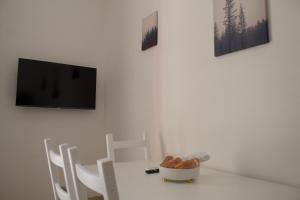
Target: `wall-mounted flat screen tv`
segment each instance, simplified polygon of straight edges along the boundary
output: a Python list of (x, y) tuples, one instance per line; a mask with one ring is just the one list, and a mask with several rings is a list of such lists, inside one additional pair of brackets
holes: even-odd
[(16, 102), (17, 107), (18, 106), (47, 107), (58, 108), (67, 108), (90, 109), (95, 109), (96, 95), (96, 79), (97, 73), (96, 68), (85, 67), (72, 65), (55, 63), (42, 61), (19, 58), (18, 67), (17, 89)]

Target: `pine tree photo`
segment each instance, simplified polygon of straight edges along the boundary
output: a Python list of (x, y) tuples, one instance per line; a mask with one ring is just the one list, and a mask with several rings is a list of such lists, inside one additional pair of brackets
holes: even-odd
[(219, 56), (236, 51), (267, 43), (269, 42), (268, 24), (267, 15), (267, 4), (266, 0), (214, 0), (214, 38), (215, 56)]
[(158, 37), (158, 12), (156, 11), (147, 17), (143, 20), (142, 29), (142, 50), (145, 50), (156, 45), (157, 45)]

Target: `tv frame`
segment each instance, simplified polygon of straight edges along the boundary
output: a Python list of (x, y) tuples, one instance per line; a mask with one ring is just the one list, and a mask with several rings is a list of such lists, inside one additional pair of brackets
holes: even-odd
[[(19, 58), (18, 61), (17, 79), (16, 92), (16, 99), (15, 104), (16, 106), (25, 107), (29, 107), (48, 108), (52, 108), (67, 109), (71, 109), (90, 110), (96, 110), (97, 90), (97, 68), (91, 67), (82, 66), (69, 64), (54, 62), (40, 60), (23, 58)], [(94, 95), (95, 97), (93, 106), (86, 107), (78, 106), (57, 106), (45, 105), (45, 106), (30, 104), (31, 105), (22, 104), (18, 104), (18, 100), (17, 102), (18, 96), (19, 78), (19, 68), (20, 62), (23, 60), (36, 62), (47, 63), (64, 66), (66, 67), (70, 67), (87, 68), (91, 70), (95, 70), (95, 86)]]

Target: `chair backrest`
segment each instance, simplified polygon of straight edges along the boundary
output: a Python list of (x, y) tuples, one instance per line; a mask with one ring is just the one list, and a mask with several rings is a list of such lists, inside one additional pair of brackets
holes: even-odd
[(76, 197), (76, 200), (87, 200), (86, 187), (100, 194), (104, 197), (104, 200), (119, 200), (118, 190), (117, 187), (115, 175), (112, 161), (108, 159), (103, 159), (97, 160), (97, 171), (92, 171), (91, 169), (87, 168), (81, 164), (79, 156), (78, 147), (70, 147), (68, 151), (71, 167), (72, 176), (74, 181), (74, 185)]
[[(51, 181), (52, 186), (55, 199), (56, 200), (72, 200), (75, 198), (74, 181), (73, 182), (71, 171), (67, 149), (69, 148), (68, 144), (63, 144), (59, 145), (59, 153), (54, 152), (53, 144), (51, 139), (45, 139), (44, 141), (46, 152), (48, 163)], [(56, 169), (61, 168), (63, 172), (66, 186), (65, 190), (60, 183), (58, 172)]]
[(106, 135), (107, 155), (109, 159), (113, 160), (111, 161), (116, 161), (115, 158), (115, 150), (118, 149), (126, 149), (130, 148), (143, 147), (144, 151), (144, 157), (146, 161), (149, 159), (148, 144), (147, 136), (145, 132), (142, 135), (142, 139), (140, 140), (130, 140), (116, 141), (115, 142), (112, 134), (106, 134)]

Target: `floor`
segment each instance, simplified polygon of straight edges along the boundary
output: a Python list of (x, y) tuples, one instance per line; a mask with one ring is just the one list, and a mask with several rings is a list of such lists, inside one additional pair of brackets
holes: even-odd
[(88, 200), (104, 200), (102, 196), (97, 196), (95, 197), (89, 197)]

